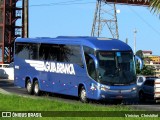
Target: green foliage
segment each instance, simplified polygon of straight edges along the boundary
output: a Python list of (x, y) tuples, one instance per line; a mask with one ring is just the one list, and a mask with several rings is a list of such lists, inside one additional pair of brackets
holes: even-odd
[(160, 12), (160, 0), (150, 0), (150, 5), (149, 6), (151, 10), (152, 12), (153, 10), (153, 13), (159, 14)]
[[(136, 65), (136, 72), (137, 74), (146, 75), (154, 75), (155, 73), (154, 72), (154, 68), (152, 66), (148, 66), (144, 65), (142, 70), (140, 70), (139, 66), (140, 66), (138, 62)], [(144, 62), (145, 63), (149, 62), (150, 60), (150, 58), (144, 58), (142, 51), (143, 50), (139, 50), (136, 52), (136, 56), (140, 57)]]
[(152, 66), (148, 66), (144, 65), (142, 70), (140, 70), (138, 66), (137, 64), (136, 69), (137, 74), (146, 75), (154, 75), (155, 73), (154, 72), (154, 68)]
[(143, 50), (139, 50), (136, 52), (136, 56), (140, 57), (143, 61), (144, 57), (142, 51)]

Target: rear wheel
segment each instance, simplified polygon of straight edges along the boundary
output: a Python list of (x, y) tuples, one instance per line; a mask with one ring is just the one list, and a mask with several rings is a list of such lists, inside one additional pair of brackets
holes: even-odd
[(33, 90), (34, 91), (34, 95), (39, 96), (41, 92), (39, 88), (39, 84), (37, 80), (36, 82), (35, 80)]
[(28, 79), (26, 85), (26, 87), (28, 94), (33, 94), (33, 87), (31, 82), (30, 79)]
[(88, 101), (86, 93), (86, 90), (83, 85), (80, 90), (79, 96), (81, 101), (81, 102), (85, 103), (89, 102)]

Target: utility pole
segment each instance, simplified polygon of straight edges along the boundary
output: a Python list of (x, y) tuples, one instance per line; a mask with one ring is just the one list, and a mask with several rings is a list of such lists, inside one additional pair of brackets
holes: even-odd
[(28, 35), (29, 31), (28, 25), (29, 21), (29, 17), (28, 19), (29, 14), (29, 10), (28, 6), (29, 4), (29, 0), (23, 0), (23, 23), (22, 23), (24, 27), (23, 28), (23, 32), (21, 33), (23, 33), (22, 37), (27, 38), (28, 38), (29, 34)]
[(104, 31), (105, 26), (109, 29), (105, 29), (106, 31), (105, 33), (107, 37), (108, 36), (110, 35), (107, 35), (107, 30), (109, 34), (110, 33), (113, 38), (117, 38), (118, 40), (119, 36), (118, 29), (117, 16), (117, 12), (116, 8), (115, 3), (111, 4), (108, 4), (106, 0), (97, 0), (95, 12), (93, 23), (92, 27), (91, 36), (95, 36), (100, 37)]
[(126, 44), (128, 44), (128, 38), (126, 38)]
[(135, 28), (133, 32), (134, 32), (134, 54), (136, 54), (136, 36), (137, 30)]

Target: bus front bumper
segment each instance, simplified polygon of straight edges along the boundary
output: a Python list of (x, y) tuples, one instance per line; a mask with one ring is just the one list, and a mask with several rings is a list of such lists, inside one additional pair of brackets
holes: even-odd
[(104, 92), (105, 91), (100, 91), (99, 98), (100, 100), (107, 99), (132, 99), (137, 97), (137, 91), (135, 90), (111, 90)]

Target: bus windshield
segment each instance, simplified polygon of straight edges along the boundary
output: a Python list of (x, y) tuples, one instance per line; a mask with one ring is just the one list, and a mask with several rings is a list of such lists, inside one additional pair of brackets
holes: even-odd
[(111, 51), (113, 52), (107, 51), (98, 51), (97, 53), (98, 57), (99, 65), (98, 71), (100, 80), (99, 79), (100, 83), (107, 85), (124, 85), (133, 83), (137, 82), (136, 81), (135, 65), (133, 53), (131, 51), (127, 52), (119, 52)]

